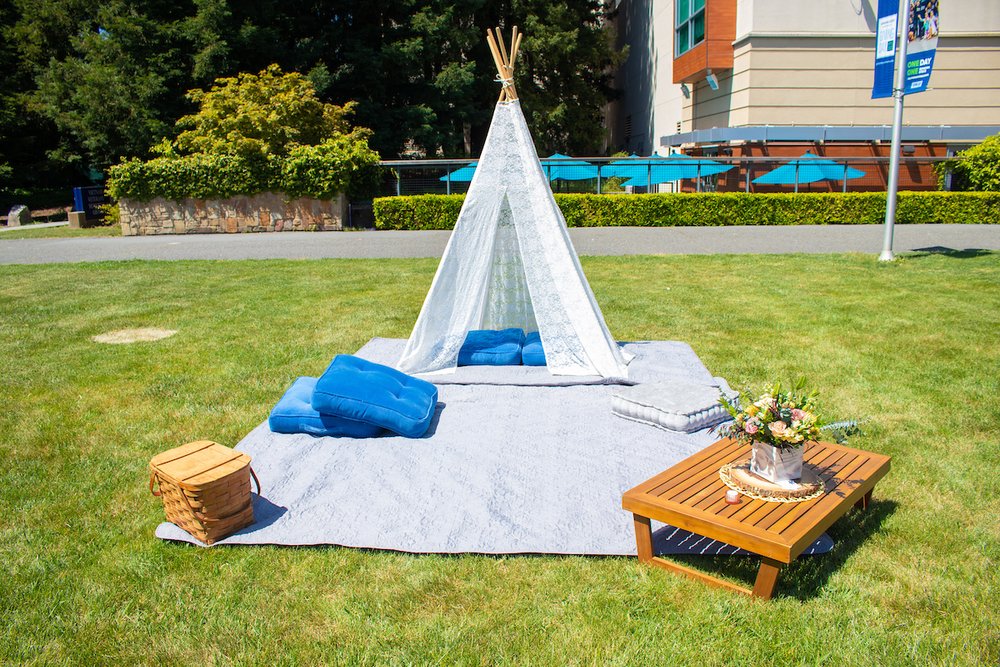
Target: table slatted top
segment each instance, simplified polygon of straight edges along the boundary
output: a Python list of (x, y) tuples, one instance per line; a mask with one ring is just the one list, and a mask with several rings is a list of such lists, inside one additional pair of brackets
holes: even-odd
[(729, 439), (724, 439), (624, 493), (622, 504), (626, 510), (785, 562), (793, 560), (827, 528), (865, 495), (889, 471), (890, 457), (825, 442), (807, 443), (803, 458), (825, 483), (826, 493), (816, 499), (791, 503), (761, 501), (742, 496), (740, 504), (730, 505), (725, 502), (726, 485), (720, 480), (719, 469), (723, 464), (750, 459), (750, 447)]

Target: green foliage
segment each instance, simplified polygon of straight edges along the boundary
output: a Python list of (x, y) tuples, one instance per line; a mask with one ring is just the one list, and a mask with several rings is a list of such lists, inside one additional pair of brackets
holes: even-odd
[(958, 153), (956, 160), (949, 161), (942, 164), (939, 174), (952, 173), (958, 182), (953, 182), (953, 189), (996, 192), (1000, 191), (1000, 134), (986, 138), (982, 143)]
[(378, 154), (369, 148), (367, 141), (370, 131), (364, 128), (358, 128), (352, 133), (329, 139), (316, 146), (296, 146), (283, 162), (280, 189), (289, 196), (309, 196), (321, 199), (334, 198), (338, 193), (349, 191), (356, 197), (369, 197), (377, 188), (381, 171)]
[[(286, 157), (296, 146), (317, 144), (349, 132), (347, 117), (354, 105), (350, 103), (342, 107), (324, 103), (317, 98), (313, 84), (307, 77), (297, 73), (284, 73), (278, 65), (272, 64), (258, 74), (241, 73), (236, 77), (218, 79), (208, 92), (197, 89), (188, 92), (188, 99), (199, 106), (197, 113), (185, 116), (176, 122), (181, 131), (174, 143), (180, 153), (229, 154), (253, 158)], [(367, 139), (370, 133), (366, 133), (361, 139)]]
[(173, 122), (186, 106), (179, 92), (184, 83), (185, 40), (177, 29), (176, 10), (170, 3), (150, 2), (137, 6), (125, 0), (105, 0), (94, 10), (81, 16), (77, 27), (61, 38), (69, 40), (69, 49), (62, 58), (46, 56), (35, 78), (37, 87), (31, 96), (31, 104), (54, 123), (61, 135), (57, 153), (61, 160), (102, 171), (123, 156), (144, 155), (151, 144), (168, 133)]
[[(606, 226), (711, 226), (744, 225), (847, 224), (877, 224), (883, 222), (885, 213), (885, 193), (788, 193), (766, 194), (729, 193), (671, 193), (630, 195), (554, 194), (569, 227)], [(1000, 224), (1000, 193), (903, 192), (899, 194), (896, 222), (901, 223), (967, 223)], [(380, 198), (373, 201), (376, 226), (381, 229), (452, 229), (465, 195), (421, 195), (415, 196)]]
[(453, 228), (464, 200), (464, 195), (415, 195), (411, 196), (377, 198), (373, 200), (373, 211), (377, 229), (412, 230), (445, 230)]
[(120, 209), (117, 202), (109, 202), (107, 203), (98, 205), (97, 208), (102, 212), (103, 216), (100, 224), (103, 226), (108, 226), (119, 227), (121, 222), (120, 217)]
[(128, 198), (143, 201), (159, 197), (176, 200), (187, 198), (223, 198), (238, 194), (248, 195), (271, 190), (279, 190), (280, 165), (273, 161), (248, 159), (240, 156), (203, 154), (174, 157), (161, 157), (146, 161), (136, 159), (128, 160), (111, 168), (106, 192), (114, 199)]
[(515, 5), (519, 17), (510, 16), (510, 22), (524, 27), (523, 53), (515, 64), (515, 81), (529, 127), (540, 153), (548, 154), (554, 151), (579, 155), (598, 155), (603, 150), (606, 133), (603, 120), (604, 106), (613, 98), (612, 75), (627, 54), (614, 48), (614, 32), (604, 17), (602, 3), (594, 0), (555, 3), (544, 0), (525, 0)]
[(329, 200), (343, 191), (362, 196), (372, 193), (379, 178), (378, 154), (367, 146), (371, 131), (366, 128), (351, 129), (345, 118), (351, 108), (320, 103), (309, 79), (297, 73), (284, 73), (274, 64), (257, 75), (246, 74), (218, 81), (209, 92), (193, 91), (188, 96), (202, 106), (198, 112), (178, 120), (178, 125), (186, 128), (174, 143), (164, 140), (152, 149), (161, 156), (145, 162), (133, 157), (110, 169), (107, 192), (115, 199), (125, 197), (145, 201), (158, 196), (176, 200), (186, 198), (223, 198), (235, 195), (249, 195), (267, 191), (283, 192), (292, 197), (306, 196)]

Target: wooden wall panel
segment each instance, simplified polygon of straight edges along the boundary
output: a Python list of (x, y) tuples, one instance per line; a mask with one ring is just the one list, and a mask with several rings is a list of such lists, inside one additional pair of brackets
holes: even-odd
[(705, 41), (673, 60), (673, 83), (694, 82), (704, 78), (709, 70), (717, 71), (733, 69), (733, 48), (732, 43), (735, 38), (737, 0), (706, 0)]

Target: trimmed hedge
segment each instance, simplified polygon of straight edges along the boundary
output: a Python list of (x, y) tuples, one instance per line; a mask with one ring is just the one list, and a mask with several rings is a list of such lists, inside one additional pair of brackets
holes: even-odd
[(129, 198), (144, 202), (160, 196), (170, 200), (224, 198), (236, 195), (252, 195), (264, 192), (282, 192), (291, 197), (305, 196), (320, 199), (332, 199), (342, 192), (364, 197), (375, 191), (382, 170), (378, 163), (378, 155), (355, 137), (346, 135), (330, 139), (319, 145), (306, 145), (293, 147), (287, 156), (246, 156), (200, 153), (183, 156), (164, 156), (145, 161), (132, 158), (110, 168), (107, 192), (114, 199)]
[[(734, 193), (678, 193), (628, 195), (554, 194), (569, 227), (604, 226), (701, 226), (833, 224), (878, 224), (884, 222), (886, 194), (875, 193), (784, 193), (762, 194)], [(898, 199), (896, 223), (963, 223), (1000, 224), (1000, 193), (984, 192), (901, 192)], [(453, 229), (465, 195), (418, 195), (375, 199), (373, 205), (376, 228), (408, 230)]]

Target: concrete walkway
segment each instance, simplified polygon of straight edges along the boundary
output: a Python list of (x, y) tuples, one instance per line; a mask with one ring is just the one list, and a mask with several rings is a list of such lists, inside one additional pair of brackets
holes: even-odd
[(43, 228), (48, 228), (66, 226), (70, 225), (68, 221), (56, 221), (58, 222), (37, 223), (33, 223), (29, 225), (13, 226), (0, 226), (0, 233), (14, 231), (28, 230), (27, 231)]
[[(451, 233), (447, 231), (366, 231), (362, 232), (288, 232), (265, 234), (172, 235), (152, 237), (29, 239), (0, 240), (0, 264), (28, 264), (128, 260), (133, 259), (166, 260), (196, 259), (201, 260), (440, 257)], [(580, 255), (681, 254), (736, 254), (831, 253), (857, 252), (877, 256), (882, 248), (882, 225), (830, 226), (623, 228), (576, 228), (569, 231)], [(897, 225), (894, 247), (896, 253), (920, 250), (1000, 250), (1000, 225)]]

